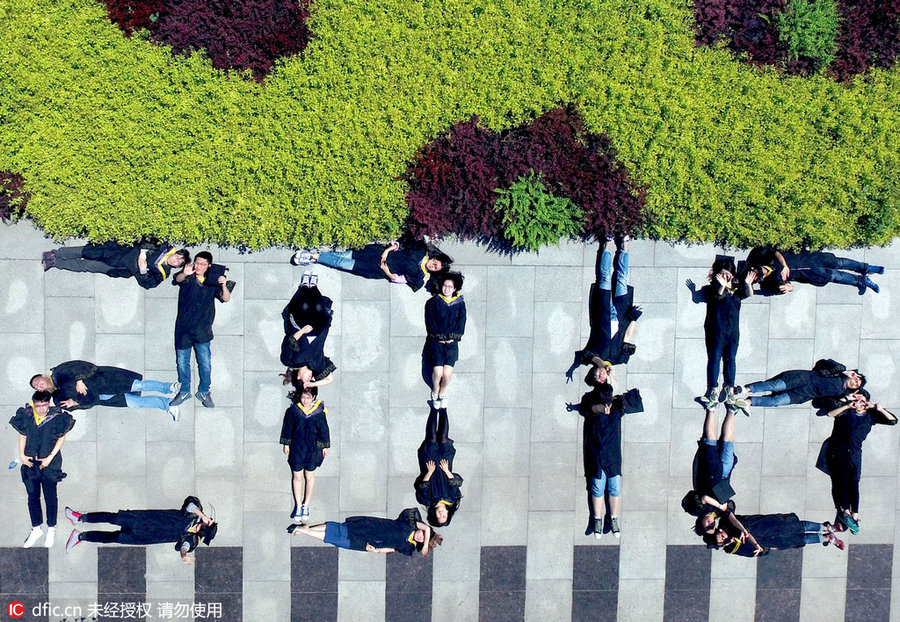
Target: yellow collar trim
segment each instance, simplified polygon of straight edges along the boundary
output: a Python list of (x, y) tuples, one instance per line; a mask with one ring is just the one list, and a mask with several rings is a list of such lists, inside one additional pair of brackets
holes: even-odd
[(302, 411), (307, 415), (313, 412), (318, 408), (322, 401), (317, 399), (310, 407), (309, 409), (305, 408), (301, 403), (297, 403), (298, 408)]
[(157, 263), (156, 266), (162, 274), (164, 281), (167, 277), (167, 274), (165, 270), (166, 262), (168, 258), (175, 254), (176, 249), (172, 248), (169, 252), (164, 255)]
[(426, 254), (420, 264), (420, 268), (425, 276), (427, 276), (430, 274), (426, 268), (426, 264), (429, 258), (427, 254)]
[(443, 300), (448, 304), (449, 304), (455, 300), (460, 297), (461, 294), (459, 292), (455, 292), (453, 297), (449, 299), (444, 296), (443, 294), (439, 294), (439, 297)]
[(441, 505), (452, 506), (452, 503), (448, 501), (444, 500), (440, 500), (437, 505)]
[[(27, 404), (31, 408), (36, 425), (40, 425), (47, 417), (47, 415), (39, 418), (36, 410), (32, 401)], [(49, 415), (49, 410), (48, 413)]]

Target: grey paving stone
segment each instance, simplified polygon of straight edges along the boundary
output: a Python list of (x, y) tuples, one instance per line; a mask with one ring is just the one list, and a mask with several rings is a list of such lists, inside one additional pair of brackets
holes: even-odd
[[(563, 582), (568, 588), (569, 595), (571, 595), (573, 556), (569, 526), (574, 517), (572, 512), (557, 511), (545, 512), (530, 512), (527, 554), (526, 579), (529, 583), (533, 581), (555, 580)], [(567, 599), (561, 595), (562, 603)], [(560, 606), (558, 601), (556, 607)]]
[[(623, 536), (620, 542), (620, 608), (623, 595), (623, 581), (631, 579), (654, 579), (665, 580), (665, 556), (661, 553), (665, 548), (665, 535), (658, 527), (665, 522), (665, 511), (637, 511), (628, 509), (623, 498), (622, 527)], [(659, 607), (662, 612), (662, 594), (660, 594)]]
[(448, 415), (451, 426), (450, 438), (459, 439), (464, 439), (469, 442), (480, 443), (483, 438), (483, 431), (484, 413), (483, 409), (484, 393), (484, 379), (482, 374), (455, 372), (447, 394), (449, 400)]
[[(691, 279), (694, 283), (697, 289), (702, 288), (706, 283), (705, 275), (692, 268), (679, 268), (675, 277), (676, 327), (678, 338), (703, 337), (706, 304), (702, 303), (694, 303), (691, 291), (685, 284), (686, 280)], [(663, 302), (671, 302), (671, 298)]]
[(617, 619), (633, 621), (652, 619), (661, 620), (663, 616), (664, 606), (664, 579), (630, 579), (620, 578), (619, 585)]
[(630, 284), (634, 287), (636, 304), (641, 304), (654, 302), (661, 303), (671, 303), (675, 296), (677, 287), (683, 287), (683, 283), (678, 281), (678, 272), (677, 268), (657, 267), (630, 270), (629, 277)]
[[(671, 416), (672, 375), (664, 374), (631, 374), (629, 378), (631, 386), (638, 388), (641, 394), (645, 412), (627, 415), (623, 420), (623, 440), (628, 441), (659, 442), (669, 442), (669, 423)], [(622, 393), (626, 392), (626, 386), (616, 388), (616, 393)]]
[[(628, 510), (657, 510), (660, 506), (660, 499), (664, 499), (667, 486), (668, 458), (667, 445), (663, 443), (636, 443), (624, 442), (622, 453), (623, 474), (621, 491), (622, 507)], [(623, 521), (622, 529), (626, 529)]]
[(245, 569), (245, 579), (243, 587), (243, 614), (245, 619), (262, 620), (289, 620), (291, 615), (290, 581), (274, 581), (269, 578), (259, 581), (246, 581), (247, 574)]
[[(283, 367), (280, 362), (281, 345), (284, 336), (283, 323), (281, 316), (282, 306), (270, 300), (249, 300), (244, 302), (245, 315), (243, 348), (244, 366), (245, 372), (252, 371), (268, 371), (272, 370), (283, 371)], [(334, 344), (330, 339), (325, 346), (328, 352), (332, 351)], [(232, 300), (236, 303), (240, 305), (240, 301)]]
[(526, 477), (497, 477), (485, 466), (482, 484), (483, 490), (481, 521), (481, 546), (527, 545), (528, 512), (510, 512), (511, 508), (527, 508), (528, 498), (528, 482)]
[(98, 417), (97, 428), (97, 456), (98, 472), (112, 478), (145, 478), (147, 460), (144, 417), (151, 416), (146, 409), (114, 408), (97, 406), (84, 415)]
[(389, 365), (390, 341), (389, 337), (390, 309), (388, 301), (358, 300), (347, 300), (342, 307), (342, 343), (341, 358), (343, 372), (375, 372), (387, 370)]
[(487, 311), (485, 330), (486, 337), (530, 337), (532, 333), (534, 313), (534, 267), (490, 266), (488, 272)]
[[(478, 581), (440, 581), (436, 580), (433, 587), (432, 598), (432, 619), (436, 622), (465, 622), (476, 619), (478, 615)], [(435, 564), (437, 564), (438, 557), (435, 557)]]
[(243, 426), (241, 409), (225, 408), (200, 408), (196, 410), (195, 441), (195, 471), (197, 479), (208, 478), (225, 478), (243, 481)]
[(0, 308), (0, 324), (3, 332), (30, 333), (42, 333), (44, 321), (43, 317), (45, 305), (43, 284), (41, 278), (42, 271), (39, 262), (12, 260), (1, 260), (0, 267), (0, 289), (4, 303)]
[(132, 279), (119, 279), (105, 278), (96, 280), (95, 289), (95, 299), (96, 315), (95, 332), (100, 333), (111, 333), (142, 334), (144, 330), (144, 305), (140, 304), (144, 296), (144, 290), (135, 284)]
[[(806, 454), (803, 450), (807, 444), (810, 416), (809, 409), (782, 407), (765, 409), (765, 426), (763, 444), (763, 460), (762, 467), (764, 476), (788, 476), (806, 471)], [(753, 409), (755, 413), (762, 409)]]
[(475, 583), (475, 591), (477, 596), (480, 573), (481, 535), (482, 515), (479, 508), (466, 505), (466, 511), (461, 510), (454, 516), (452, 525), (442, 530), (445, 540), (433, 561), (433, 589), (436, 596), (444, 583), (455, 583), (461, 581)]
[(524, 338), (496, 338), (488, 337), (485, 341), (485, 407), (510, 407), (529, 408), (532, 395), (532, 383), (530, 377), (532, 370), (532, 340)]
[(389, 382), (389, 375), (384, 373), (357, 374), (361, 377), (351, 386), (344, 385), (341, 404), (343, 413), (353, 413), (358, 416), (343, 416), (339, 418), (341, 429), (343, 443), (376, 443), (385, 441), (389, 419), (389, 398), (385, 388)]
[(672, 373), (674, 369), (674, 348), (676, 331), (675, 310), (675, 304), (663, 304), (652, 303), (642, 305), (644, 314), (637, 323), (633, 340), (637, 347), (636, 352), (631, 358), (628, 364), (629, 371), (640, 373)]
[[(742, 304), (740, 326), (741, 335), (738, 352), (736, 359), (737, 372), (751, 374), (765, 373), (768, 354), (768, 331), (770, 310), (768, 305)], [(721, 375), (719, 381), (720, 385), (724, 383), (724, 375)]]
[(484, 461), (485, 475), (494, 477), (501, 476), (512, 477), (525, 474), (528, 468), (530, 414), (527, 409), (484, 408)]
[[(711, 583), (709, 608), (711, 620), (726, 619), (736, 622), (751, 622), (755, 620), (756, 581), (755, 576), (751, 578), (713, 578)], [(713, 559), (721, 558), (730, 556), (721, 554), (713, 556)]]
[[(246, 300), (259, 299), (264, 299), (286, 303), (296, 291), (294, 281), (298, 271), (287, 262), (281, 263), (251, 263), (241, 262), (246, 263), (243, 274), (243, 295)], [(229, 277), (234, 278), (231, 274), (229, 269)]]
[(811, 321), (815, 314), (818, 288), (801, 286), (797, 288), (790, 294), (768, 297), (770, 312), (769, 334), (770, 338), (785, 339), (806, 339), (813, 338), (815, 334), (815, 323)]
[[(845, 581), (841, 578), (812, 578), (805, 578), (802, 585), (800, 609), (800, 620), (815, 620), (825, 622), (840, 622), (844, 620), (844, 607), (846, 598)], [(806, 547), (806, 549), (824, 547)]]
[[(455, 447), (457, 451), (454, 463), (454, 471), (460, 474), (464, 479), (461, 491), (465, 499), (460, 507), (465, 506), (467, 512), (480, 512), (483, 500), (483, 458), (482, 447), (480, 443), (455, 442)], [(456, 517), (454, 517), (453, 526), (457, 524)]]
[(581, 347), (578, 331), (581, 313), (581, 304), (576, 302), (534, 302), (534, 314), (535, 318), (532, 361), (536, 372), (567, 368), (572, 360), (573, 352)]
[[(211, 393), (218, 408), (241, 408), (243, 404), (243, 337), (235, 335), (223, 335), (215, 337), (211, 344), (212, 376)], [(196, 363), (195, 358), (192, 354), (192, 368), (196, 371)], [(193, 388), (196, 393), (199, 384), (194, 384)]]
[[(32, 221), (25, 219), (12, 223), (4, 223), (0, 233), (0, 259), (27, 259), (35, 261), (40, 265), (40, 252), (59, 247), (59, 243), (46, 236), (42, 230), (33, 225)], [(66, 245), (74, 245), (77, 241), (71, 240)]]
[[(576, 467), (576, 456), (568, 444), (558, 443), (536, 443), (531, 448), (529, 474), (529, 510), (540, 512), (542, 517), (546, 511), (557, 512), (571, 510), (571, 499), (574, 487), (581, 487), (580, 481), (572, 476), (581, 466)], [(568, 523), (564, 523), (565, 533), (569, 534)]]
[[(98, 365), (121, 367), (143, 373), (141, 362), (145, 360), (144, 345), (143, 341), (132, 336), (112, 333), (114, 334), (96, 334), (94, 344), (95, 358), (92, 362)], [(63, 362), (58, 360), (55, 364)]]
[(580, 438), (577, 434), (579, 417), (578, 412), (569, 412), (566, 407), (567, 403), (578, 403), (583, 390), (587, 389), (586, 385), (576, 382), (563, 384), (559, 372), (533, 373), (533, 393), (531, 415), (531, 442), (567, 443), (580, 442)]
[(144, 351), (146, 368), (161, 369), (175, 368), (174, 327), (177, 314), (177, 306), (175, 302), (144, 298), (145, 312), (144, 316), (145, 326)]
[(426, 334), (424, 322), (424, 308), (429, 296), (419, 292), (413, 292), (407, 287), (394, 287), (389, 289), (390, 297), (390, 336), (418, 337), (423, 341)]
[(283, 512), (260, 511), (244, 512), (243, 520), (244, 528), (244, 545), (243, 577), (245, 582), (250, 581), (271, 582), (275, 576), (287, 577), (290, 573), (290, 547), (286, 545), (289, 536), (284, 530), (283, 525), (287, 524)]
[(862, 308), (858, 305), (830, 305), (820, 304), (816, 307), (815, 332), (814, 352), (829, 352), (840, 353), (840, 361), (852, 369), (858, 367), (858, 353), (860, 349), (859, 330)]
[[(430, 383), (431, 371), (425, 369), (422, 354), (424, 339), (419, 337), (395, 337), (391, 339), (390, 354), (390, 375), (384, 378), (385, 385), (379, 388), (380, 392), (389, 397), (391, 407), (422, 407), (430, 397)], [(366, 377), (374, 374), (355, 374), (353, 375)], [(360, 387), (354, 387), (353, 391), (358, 392)], [(377, 376), (383, 377), (382, 373)]]
[[(769, 341), (766, 378), (771, 377), (783, 371), (794, 369), (811, 369), (818, 358), (831, 357), (831, 353), (824, 353), (814, 352), (814, 339), (779, 339)], [(738, 369), (738, 382), (742, 384), (752, 381), (766, 379), (764, 378), (742, 378), (741, 371)]]
[(473, 372), (485, 372), (485, 344), (484, 331), (486, 311), (486, 303), (482, 301), (467, 301), (467, 319), (466, 332), (459, 344), (459, 360), (454, 368), (454, 374), (458, 371)]
[(43, 331), (52, 337), (46, 341), (46, 359), (55, 363), (78, 359), (91, 361), (95, 359), (95, 336), (94, 301), (89, 298), (67, 298), (63, 299), (50, 299), (45, 307)]
[(153, 491), (154, 501), (164, 507), (180, 507), (186, 495), (184, 483), (194, 481), (194, 444), (190, 442), (168, 442), (146, 442), (146, 448), (148, 459), (146, 466), (148, 489)]
[[(385, 594), (383, 581), (343, 581), (339, 582), (338, 595), (338, 619), (360, 620), (364, 619), (379, 622), (384, 619)], [(381, 557), (382, 565), (385, 561)]]
[[(807, 578), (832, 578), (846, 580), (847, 574), (847, 563), (848, 557), (845, 555), (835, 556), (835, 551), (833, 547), (809, 546), (803, 548), (802, 574), (804, 581), (804, 587)], [(843, 593), (845, 587), (843, 582), (839, 591)]]
[(655, 246), (655, 265), (663, 267), (674, 266), (680, 267), (685, 266), (709, 269), (717, 254), (723, 254), (722, 248), (709, 244), (672, 244), (659, 241)]
[(342, 512), (359, 510), (368, 508), (373, 511), (386, 506), (387, 482), (387, 444), (379, 442), (347, 442), (345, 439), (341, 446), (340, 483), (340, 508)]
[[(289, 407), (289, 400), (285, 398), (291, 388), (282, 384), (279, 376), (272, 372), (251, 372), (244, 370), (244, 391), (243, 418), (244, 438), (245, 442), (257, 442), (261, 441), (278, 442), (285, 410)], [(324, 394), (324, 389), (322, 398), (327, 408), (331, 403)]]
[[(48, 297), (94, 297), (95, 285), (98, 279), (107, 279), (108, 277), (87, 273), (76, 273), (54, 269), (43, 272), (44, 286), (44, 294)], [(29, 262), (29, 273), (36, 265), (40, 271), (40, 261), (33, 263)]]
[(536, 302), (582, 302), (584, 291), (574, 286), (580, 282), (583, 270), (580, 264), (576, 266), (536, 266), (534, 274), (535, 281), (534, 290), (534, 298)]
[[(381, 555), (366, 555), (359, 551), (339, 549), (338, 576), (339, 582), (344, 581), (356, 582), (370, 580), (384, 582), (386, 576), (385, 557)], [(381, 514), (372, 512), (371, 516), (382, 516)]]
[(417, 459), (417, 450), (424, 438), (424, 429), (426, 420), (428, 416), (428, 407), (423, 405), (418, 408), (390, 408), (386, 440), (389, 445), (389, 454), (388, 475), (393, 476), (407, 476), (411, 483), (419, 474)]
[[(707, 360), (705, 346), (703, 339), (687, 339), (675, 338), (675, 355), (673, 396), (672, 407), (688, 409), (696, 405), (695, 398), (703, 394), (706, 388), (706, 368)], [(739, 369), (738, 382), (741, 378)]]
[(216, 538), (216, 546), (221, 547), (239, 547), (243, 546), (244, 531), (243, 526), (243, 510), (244, 506), (243, 491), (243, 480), (220, 476), (200, 475), (196, 466), (197, 475), (193, 493), (199, 497), (204, 506), (204, 510), (214, 510), (219, 527)]
[(525, 611), (526, 619), (552, 619), (556, 616), (566, 616), (568, 612), (571, 612), (573, 595), (571, 587), (571, 577), (567, 580), (563, 579), (553, 580), (528, 580), (525, 603)]
[[(407, 286), (391, 284), (386, 280), (379, 279), (377, 280), (364, 278), (347, 273), (342, 273), (342, 299), (346, 301), (388, 301), (390, 298), (390, 287), (398, 288)], [(319, 266), (316, 271), (320, 274), (327, 272), (333, 272), (335, 271), (323, 266)]]
[(866, 375), (867, 381), (866, 389), (871, 393), (873, 400), (886, 405), (897, 404), (900, 399), (900, 375), (896, 362), (900, 349), (900, 342), (892, 340), (860, 340), (859, 367), (862, 373)]
[(806, 489), (806, 474), (799, 476), (779, 476), (765, 475), (760, 485), (760, 513), (766, 514), (771, 513), (784, 513), (791, 512), (795, 513), (803, 520), (811, 520), (819, 522), (826, 520), (826, 517), (807, 512), (802, 495), (797, 493)]

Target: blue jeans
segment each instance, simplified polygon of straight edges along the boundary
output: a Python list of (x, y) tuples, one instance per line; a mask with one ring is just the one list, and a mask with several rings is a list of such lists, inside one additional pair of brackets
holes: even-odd
[[(131, 392), (124, 394), (127, 408), (154, 408), (165, 410), (169, 409), (170, 398), (159, 396), (144, 396), (140, 393), (145, 391), (169, 394), (171, 391), (172, 384), (150, 380), (136, 380), (132, 383)], [(110, 394), (101, 394), (99, 397), (101, 401), (106, 401), (116, 396)]]
[[(193, 345), (193, 350), (196, 356), (200, 381), (199, 383), (198, 392), (205, 394), (209, 392), (211, 383), (211, 363), (210, 342), (206, 342)], [(191, 348), (176, 349), (176, 361), (178, 380), (181, 384), (181, 393), (190, 393), (191, 387), (190, 358), (191, 352)]]
[(608, 478), (606, 472), (601, 470), (599, 478), (589, 478), (590, 493), (593, 498), (604, 498), (604, 492), (608, 493), (611, 498), (619, 498), (620, 490), (621, 474)]
[(774, 378), (769, 380), (750, 383), (745, 386), (751, 393), (772, 392), (778, 392), (787, 390), (787, 386), (783, 379)]
[(822, 524), (810, 521), (801, 520), (801, 524), (804, 530), (804, 534), (805, 544), (817, 544), (823, 542), (824, 529)]
[[(629, 267), (629, 256), (627, 251), (622, 251), (618, 253), (618, 260), (616, 264), (615, 276), (616, 276), (614, 297), (625, 296), (628, 291)], [(601, 257), (600, 264), (600, 274), (599, 289), (609, 291), (612, 297), (613, 282), (612, 284), (613, 271), (612, 269), (613, 259), (613, 255), (611, 251), (604, 247)], [(611, 305), (611, 319), (614, 321), (618, 320), (615, 305)]]
[(352, 251), (347, 250), (343, 251), (332, 251), (320, 252), (317, 263), (340, 270), (349, 272), (353, 270), (356, 261), (352, 257)]
[(719, 456), (722, 466), (722, 478), (725, 479), (729, 477), (734, 465), (734, 443), (731, 441), (721, 441), (705, 438), (701, 440), (704, 444), (717, 447), (719, 452)]
[[(791, 395), (783, 392), (787, 390), (787, 386), (783, 379), (775, 378), (769, 380), (747, 384), (747, 389), (751, 391), (752, 405), (759, 407), (779, 407), (791, 404)], [(754, 395), (758, 392), (772, 392), (772, 394), (760, 396)]]

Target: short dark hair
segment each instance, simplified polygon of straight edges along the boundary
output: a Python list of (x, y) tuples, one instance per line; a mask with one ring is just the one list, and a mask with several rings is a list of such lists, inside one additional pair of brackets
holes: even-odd
[(454, 514), (458, 510), (462, 496), (460, 494), (460, 498), (455, 501), (452, 505), (447, 505), (447, 520), (442, 524), (437, 520), (436, 509), (440, 502), (434, 503), (432, 505), (428, 506), (426, 514), (428, 523), (434, 527), (442, 527), (450, 524)]
[(296, 389), (288, 394), (288, 398), (290, 399), (292, 403), (300, 403), (302, 395), (305, 391), (309, 391), (313, 398), (316, 399), (318, 395), (318, 387), (314, 386), (310, 387), (306, 387), (302, 385)]
[(461, 291), (464, 281), (464, 277), (460, 272), (441, 271), (434, 277), (438, 284), (438, 288), (442, 287), (446, 280), (451, 280), (454, 286), (455, 292)]
[(613, 388), (611, 384), (607, 382), (605, 382), (595, 386), (595, 392), (597, 395), (597, 403), (606, 406), (611, 405), (613, 401)]
[(184, 260), (185, 265), (191, 261), (191, 256), (190, 252), (186, 249), (179, 249), (173, 254), (181, 256)]
[(35, 380), (43, 376), (43, 374), (39, 373), (31, 377), (29, 384), (32, 388), (34, 388), (34, 384), (33, 384)]
[(195, 256), (195, 260), (200, 258), (204, 259), (211, 264), (213, 263), (213, 257), (211, 253), (207, 251), (200, 251)]
[(34, 392), (32, 396), (32, 403), (39, 403), (50, 402), (52, 398), (52, 394), (47, 391), (39, 391)]

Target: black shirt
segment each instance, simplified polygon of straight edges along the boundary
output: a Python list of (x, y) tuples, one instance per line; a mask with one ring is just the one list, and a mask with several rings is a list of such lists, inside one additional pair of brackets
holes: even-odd
[[(216, 282), (215, 286), (201, 283), (193, 273), (180, 282), (172, 281), (179, 286), (178, 311), (175, 326), (175, 349), (187, 349), (196, 344), (210, 342), (213, 338), (212, 324), (215, 318), (215, 299), (221, 288)], [(206, 282), (211, 278), (207, 271)]]

